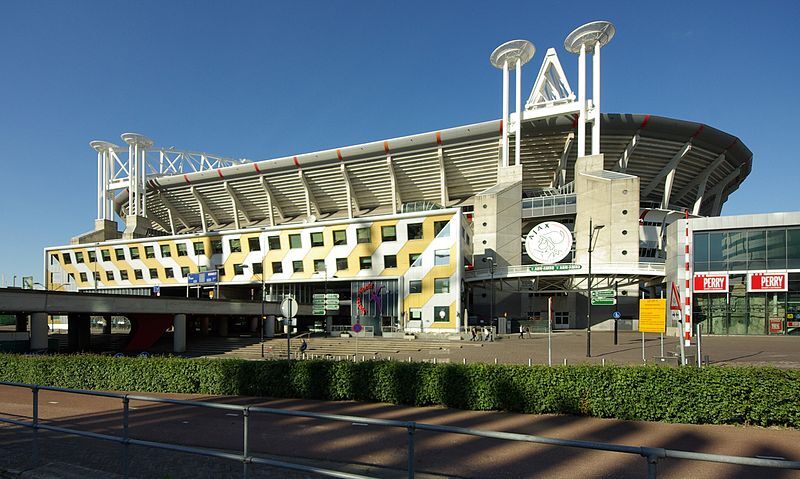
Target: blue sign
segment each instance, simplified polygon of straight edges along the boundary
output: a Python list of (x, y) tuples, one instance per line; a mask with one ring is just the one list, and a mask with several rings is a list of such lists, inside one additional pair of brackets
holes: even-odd
[(214, 283), (218, 282), (218, 270), (213, 270), (209, 271), (197, 273), (190, 273), (188, 276), (188, 284), (193, 284)]
[(363, 330), (363, 326), (359, 323), (357, 323), (352, 326), (352, 331), (353, 331), (358, 334), (359, 333)]
[(619, 311), (614, 311), (612, 314), (613, 319), (620, 319), (621, 317), (621, 312)]
[(153, 294), (157, 296), (161, 295), (160, 294), (160, 286), (158, 285), (156, 285), (152, 287)]

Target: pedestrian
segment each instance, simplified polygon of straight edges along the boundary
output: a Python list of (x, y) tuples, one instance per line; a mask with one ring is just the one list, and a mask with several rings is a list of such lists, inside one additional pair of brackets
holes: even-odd
[(491, 327), (489, 327), (487, 332), (488, 340), (488, 341), (493, 342), (494, 340), (494, 335), (493, 331)]
[(531, 338), (530, 328), (527, 325), (525, 328), (525, 332), (528, 338)]
[(481, 328), (478, 328), (477, 332), (478, 336), (477, 341), (483, 341), (484, 339), (484, 330), (481, 326)]
[(522, 324), (520, 324), (519, 329), (519, 338), (522, 339), (524, 338), (523, 333), (524, 335), (524, 329), (525, 329)]
[(488, 341), (489, 337), (488, 338), (489, 333), (488, 328), (484, 326), (481, 334), (482, 341)]
[(476, 330), (474, 327), (470, 329), (471, 334), (471, 338), (470, 341), (476, 341), (477, 333), (476, 334)]

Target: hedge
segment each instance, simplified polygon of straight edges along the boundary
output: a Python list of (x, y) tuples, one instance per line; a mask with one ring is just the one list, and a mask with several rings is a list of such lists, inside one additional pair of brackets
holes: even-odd
[(303, 361), (247, 361), (243, 360), (187, 359), (172, 357), (126, 358), (86, 355), (33, 356), (0, 354), (0, 380), (69, 388), (86, 389), (233, 395), (330, 400), (374, 401), (417, 406), (437, 405), (470, 410), (500, 410), (532, 414), (548, 413), (582, 415), (610, 418), (702, 424), (743, 424), (800, 427), (800, 371), (761, 367), (740, 367), (578, 366), (520, 366), (516, 365), (407, 363), (390, 361), (344, 362), (319, 360)]

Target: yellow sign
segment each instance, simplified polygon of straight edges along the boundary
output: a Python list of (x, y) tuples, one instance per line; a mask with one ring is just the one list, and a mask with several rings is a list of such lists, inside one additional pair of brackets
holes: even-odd
[(639, 332), (643, 332), (664, 333), (666, 324), (666, 299), (640, 299), (639, 304)]

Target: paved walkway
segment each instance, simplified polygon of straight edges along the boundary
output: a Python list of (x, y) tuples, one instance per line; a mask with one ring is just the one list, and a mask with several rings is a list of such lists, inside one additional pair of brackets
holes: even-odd
[[(777, 456), (800, 461), (800, 430), (749, 427), (687, 425), (623, 421), (581, 417), (465, 411), (442, 408), (421, 408), (363, 403), (169, 395), (175, 397), (391, 419), (556, 437), (747, 456)], [(538, 445), (418, 431), (416, 435), (416, 467), (421, 477), (496, 478), (501, 479), (543, 477), (635, 478), (645, 476), (645, 461), (639, 456)], [(251, 450), (256, 454), (300, 460), (377, 477), (405, 477), (407, 431), (310, 419), (254, 414), (251, 418)], [(46, 469), (34, 469), (31, 454), (31, 431), (0, 425), (0, 469), (30, 472), (22, 477), (92, 477), (88, 471), (79, 471), (72, 476), (54, 476), (51, 472), (72, 463), (98, 471), (95, 477), (109, 477), (120, 472), (121, 445), (51, 433), (41, 433), (40, 450), (44, 462), (60, 462)], [(230, 412), (131, 401), (130, 432), (136, 438), (234, 450), (242, 447), (242, 419)], [(39, 393), (43, 422), (98, 432), (120, 434), (121, 400), (85, 397), (48, 392)], [(242, 466), (235, 462), (133, 447), (131, 469), (133, 477), (190, 478), (241, 477)], [(782, 471), (669, 459), (659, 463), (659, 478), (800, 478), (800, 471)], [(0, 386), (0, 415), (21, 418), (30, 417), (30, 391)], [(251, 477), (311, 478), (311, 475), (253, 466)]]

